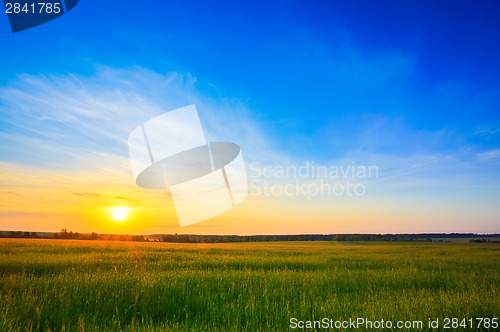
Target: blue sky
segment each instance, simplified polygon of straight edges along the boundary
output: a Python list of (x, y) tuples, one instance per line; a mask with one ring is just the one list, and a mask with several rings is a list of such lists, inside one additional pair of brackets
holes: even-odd
[[(6, 15), (0, 15), (0, 38), (4, 46), (0, 56), (0, 128), (3, 136), (0, 150), (2, 161), (51, 168), (73, 167), (78, 155), (84, 160), (83, 167), (92, 167), (90, 155), (106, 153), (127, 157), (125, 136), (139, 122), (159, 113), (195, 102), (212, 136), (239, 142), (249, 159), (261, 162), (300, 163), (307, 160), (329, 163), (349, 160), (380, 165), (382, 178), (377, 187), (379, 196), (397, 197), (404, 193), (424, 199), (446, 187), (443, 197), (453, 191), (457, 204), (476, 201), (484, 205), (470, 205), (470, 210), (489, 208), (487, 229), (499, 231), (500, 213), (492, 205), (500, 190), (500, 4), (496, 1), (473, 2), (467, 1), (294, 1), (237, 2), (159, 1), (82, 1), (71, 12), (47, 24), (16, 34), (11, 33)], [(221, 117), (231, 125), (220, 125)]]
[[(8, 34), (8, 22), (4, 15), (2, 22), (3, 38), (6, 49), (0, 56), (4, 67), (0, 76), (0, 82), (6, 83), (20, 73), (40, 74), (69, 73), (91, 76), (99, 65), (117, 68), (143, 67), (161, 73), (174, 72), (189, 73), (198, 80), (197, 89), (203, 94), (213, 97), (239, 98), (259, 116), (280, 139), (291, 129), (298, 134), (297, 142), (306, 153), (311, 147), (300, 141), (323, 136), (325, 131), (340, 132), (338, 124), (362, 131), (365, 122), (371, 122), (370, 115), (386, 117), (412, 129), (433, 131), (448, 128), (487, 148), (498, 146), (498, 135), (484, 139), (473, 137), (475, 132), (490, 126), (497, 128), (500, 121), (498, 106), (500, 63), (497, 59), (500, 50), (498, 14), (500, 5), (495, 1), (487, 1), (479, 6), (466, 1), (450, 3), (446, 1), (390, 2), (347, 1), (343, 2), (266, 2), (247, 4), (232, 2), (152, 2), (148, 5), (126, 0), (116, 7), (110, 2), (81, 1), (78, 10), (45, 25), (22, 33)], [(458, 148), (454, 142), (443, 142), (443, 148)]]

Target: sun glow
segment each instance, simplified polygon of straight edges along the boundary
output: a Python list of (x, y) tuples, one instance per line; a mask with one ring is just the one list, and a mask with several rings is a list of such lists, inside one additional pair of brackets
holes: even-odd
[(122, 206), (118, 207), (115, 207), (110, 209), (110, 211), (114, 220), (119, 221), (123, 221), (127, 217), (129, 210), (130, 212), (130, 207), (126, 206)]

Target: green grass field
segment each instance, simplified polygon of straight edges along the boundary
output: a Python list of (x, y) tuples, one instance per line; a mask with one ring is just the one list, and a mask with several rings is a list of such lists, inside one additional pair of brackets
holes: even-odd
[(427, 324), (429, 318), (471, 318), (500, 317), (500, 244), (440, 243), (369, 243), (301, 242), (217, 244), (175, 244), (91, 241), (0, 239), (0, 331), (137, 331), (285, 331), (290, 330), (290, 319), (294, 317), (300, 320), (318, 320), (326, 317), (337, 320), (361, 317), (374, 320), (420, 320)]

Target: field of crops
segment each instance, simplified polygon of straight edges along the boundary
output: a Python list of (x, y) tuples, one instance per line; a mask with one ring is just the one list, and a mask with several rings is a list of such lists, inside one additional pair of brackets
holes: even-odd
[(336, 320), (362, 317), (375, 320), (422, 320), (426, 325), (429, 318), (455, 317), (459, 318), (498, 317), (500, 312), (500, 244), (440, 243), (370, 243), (302, 242), (215, 244), (180, 244), (27, 239), (0, 239), (0, 331), (80, 331), (165, 331), (290, 331), (290, 319), (317, 320), (327, 317)]

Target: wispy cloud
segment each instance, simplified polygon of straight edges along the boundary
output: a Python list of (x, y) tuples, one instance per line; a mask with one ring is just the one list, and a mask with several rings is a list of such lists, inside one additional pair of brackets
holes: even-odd
[(69, 192), (76, 196), (88, 198), (98, 198), (103, 197), (103, 195), (95, 193), (85, 193), (73, 192)]
[(480, 153), (477, 154), (477, 157), (479, 161), (484, 162), (496, 161), (500, 161), (500, 149), (494, 149)]
[(139, 200), (136, 200), (121, 196), (113, 196), (115, 197), (111, 197), (111, 199), (115, 200), (131, 202), (131, 203), (134, 202), (139, 202)]
[(119, 70), (107, 68), (99, 68), (94, 76), (86, 77), (78, 77), (72, 74), (64, 75), (45, 75), (35, 76), (23, 74), (7, 86), (0, 88), (0, 112), (2, 116), (1, 133), (2, 141), (1, 146), (6, 160), (54, 168), (65, 168), (69, 167), (84, 168), (97, 164), (104, 154), (128, 157), (127, 138), (129, 133), (143, 122), (154, 116), (179, 107), (196, 103), (209, 140), (227, 140), (239, 143), (243, 149), (245, 157), (250, 158), (264, 157), (270, 159), (276, 158), (280, 153), (270, 150), (268, 139), (243, 103), (236, 100), (227, 100), (207, 97), (196, 91), (196, 79), (189, 74), (171, 73), (164, 75), (142, 68)]
[(131, 202), (139, 202), (139, 200), (132, 199), (122, 196), (107, 196), (102, 194), (89, 192), (82, 192), (84, 193), (70, 191), (70, 193), (74, 195), (79, 197), (90, 198), (97, 198), (104, 199), (122, 201)]

